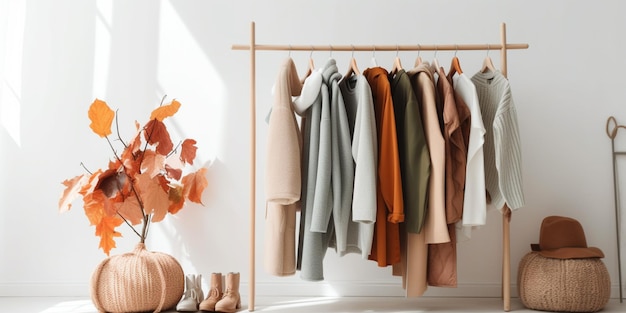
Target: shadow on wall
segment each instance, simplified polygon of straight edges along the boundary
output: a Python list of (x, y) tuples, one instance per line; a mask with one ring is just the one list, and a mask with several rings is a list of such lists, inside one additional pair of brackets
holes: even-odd
[(227, 164), (220, 160), (216, 160), (212, 163), (203, 165), (208, 168), (207, 173), (207, 179), (209, 183), (202, 197), (204, 205), (189, 204), (177, 214), (168, 216), (164, 221), (153, 225), (149, 242), (150, 249), (162, 251), (172, 254), (181, 264), (186, 274), (202, 274), (207, 279), (212, 272), (238, 272), (244, 269), (248, 260), (239, 258), (241, 250), (247, 247), (246, 233), (247, 219), (236, 207), (239, 200), (229, 196), (233, 194), (223, 189), (236, 185)]
[[(184, 209), (160, 223), (153, 225), (151, 245), (156, 250), (161, 250), (171, 254), (180, 262), (186, 274), (202, 274), (205, 278), (202, 284), (207, 284), (211, 272), (239, 272), (246, 268), (247, 258), (242, 259), (241, 249), (247, 249), (247, 217), (240, 207), (247, 193), (239, 178), (241, 168), (237, 153), (227, 153), (239, 145), (241, 133), (228, 130), (229, 114), (237, 114), (234, 107), (228, 104), (226, 85), (222, 76), (229, 71), (228, 62), (224, 62), (223, 47), (220, 42), (229, 36), (222, 36), (206, 14), (217, 10), (200, 10), (196, 5), (186, 6), (182, 3), (163, 1), (160, 8), (159, 49), (157, 77), (159, 88), (176, 98), (180, 98), (184, 107), (171, 129), (182, 138), (190, 137), (198, 140), (198, 156), (207, 170), (208, 185), (202, 196), (203, 205), (188, 202)], [(236, 135), (237, 139), (228, 137)]]

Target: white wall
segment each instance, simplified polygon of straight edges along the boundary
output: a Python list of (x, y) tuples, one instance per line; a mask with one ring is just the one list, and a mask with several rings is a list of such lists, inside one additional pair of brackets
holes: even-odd
[[(508, 67), (522, 135), (526, 207), (513, 214), (511, 248), (513, 285), (517, 276), (517, 264), (533, 242), (537, 242), (540, 222), (546, 215), (567, 215), (581, 220), (589, 243), (604, 250), (615, 297), (617, 290), (617, 260), (612, 184), (611, 147), (604, 130), (606, 118), (614, 114), (620, 122), (626, 121), (625, 62), (625, 2), (617, 1), (310, 1), (304, 4), (296, 1), (82, 1), (0, 0), (0, 146), (0, 295), (87, 295), (90, 273), (104, 257), (78, 200), (70, 213), (58, 215), (57, 206), (63, 180), (83, 172), (80, 162), (93, 169), (104, 166), (111, 155), (106, 142), (90, 132), (86, 110), (96, 96), (119, 110), (122, 131), (127, 137), (134, 119), (144, 121), (163, 95), (179, 99), (183, 106), (173, 121), (176, 139), (188, 136), (198, 140), (200, 165), (209, 166), (210, 185), (203, 197), (206, 206), (190, 206), (153, 227), (147, 248), (174, 254), (188, 273), (242, 271), (243, 293), (247, 294), (248, 270), (248, 229), (249, 53), (231, 50), (232, 43), (248, 44), (250, 20), (256, 20), (257, 43), (292, 44), (398, 44), (499, 43), (499, 24), (506, 21), (508, 42), (530, 43), (530, 49), (509, 51)], [(297, 277), (273, 278), (262, 271), (264, 128), (263, 119), (271, 103), (270, 91), (278, 66), (289, 52), (259, 52), (257, 60), (258, 144), (257, 209), (257, 294), (262, 295), (296, 294), (339, 295), (401, 295), (399, 279), (390, 277), (390, 271), (352, 256), (338, 259), (331, 250), (325, 263), (327, 281), (319, 283), (304, 282)], [(499, 212), (490, 212), (487, 226), (476, 232), (472, 241), (458, 246), (459, 289), (430, 289), (427, 295), (500, 296), (501, 225)], [(478, 71), (486, 52), (464, 52), (457, 52), (465, 73)], [(113, 254), (130, 251), (138, 239), (123, 226), (124, 235)], [(348, 67), (349, 52), (333, 52), (341, 72)], [(291, 52), (302, 72), (306, 69), (309, 52)], [(362, 70), (369, 65), (372, 52), (358, 52), (354, 54)], [(395, 53), (376, 52), (379, 65), (391, 66)], [(404, 66), (412, 65), (417, 53), (400, 52)], [(330, 53), (313, 52), (316, 64), (322, 65)], [(436, 57), (446, 66), (453, 53), (440, 51)], [(432, 59), (433, 52), (422, 52), (422, 59)], [(490, 55), (499, 65), (499, 54), (494, 51)]]

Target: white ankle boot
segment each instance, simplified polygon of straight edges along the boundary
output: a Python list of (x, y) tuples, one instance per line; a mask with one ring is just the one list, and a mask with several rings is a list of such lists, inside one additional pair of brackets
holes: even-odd
[(180, 312), (194, 312), (198, 311), (198, 306), (200, 302), (204, 299), (203, 293), (201, 285), (201, 281), (202, 275), (187, 274), (185, 279), (186, 283), (186, 289), (183, 295), (183, 299), (176, 305), (176, 310)]

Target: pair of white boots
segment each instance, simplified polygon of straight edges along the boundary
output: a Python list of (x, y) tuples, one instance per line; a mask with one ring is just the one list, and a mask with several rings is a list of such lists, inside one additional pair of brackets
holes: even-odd
[(202, 275), (187, 274), (186, 279), (186, 289), (184, 293), (183, 298), (176, 307), (176, 310), (180, 312), (195, 312), (197, 311), (222, 312), (230, 313), (235, 312), (241, 307), (241, 299), (239, 291), (240, 274), (231, 272), (224, 275), (217, 273), (212, 273), (210, 281), (209, 291), (205, 299), (201, 285)]

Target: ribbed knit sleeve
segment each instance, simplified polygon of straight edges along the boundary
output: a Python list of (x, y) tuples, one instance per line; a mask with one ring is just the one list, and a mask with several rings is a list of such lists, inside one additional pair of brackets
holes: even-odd
[(524, 206), (524, 199), (522, 179), (522, 173), (521, 144), (516, 111), (509, 82), (500, 72), (476, 73), (472, 78), (476, 88), (484, 124), (486, 130), (484, 147), (485, 169), (485, 184), (491, 198), (491, 204), (501, 211), (505, 202), (512, 211)]

